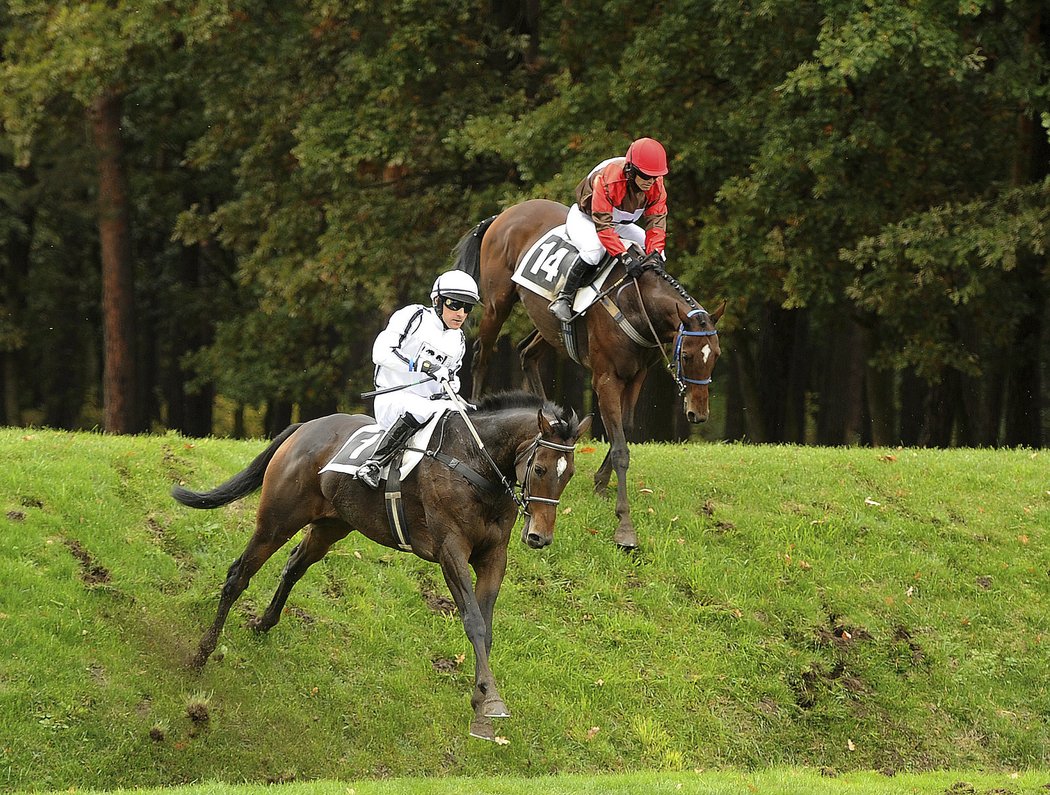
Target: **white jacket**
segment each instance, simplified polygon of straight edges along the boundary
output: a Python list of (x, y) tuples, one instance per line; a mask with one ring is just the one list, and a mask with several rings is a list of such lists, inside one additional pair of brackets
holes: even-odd
[(425, 377), (424, 364), (432, 369), (442, 365), (449, 370), (451, 387), (458, 393), (460, 386), (458, 374), (467, 347), (463, 331), (446, 328), (431, 306), (409, 305), (395, 312), (391, 317), (386, 327), (377, 337), (373, 346), (372, 359), (376, 366), (374, 378), (376, 388), (380, 389), (403, 384), (414, 385), (375, 397), (375, 411), (377, 422), (384, 427), (389, 427), (406, 411), (413, 413), (417, 420), (424, 421), (442, 406), (429, 402), (431, 395), (443, 394), (443, 389), (437, 381)]

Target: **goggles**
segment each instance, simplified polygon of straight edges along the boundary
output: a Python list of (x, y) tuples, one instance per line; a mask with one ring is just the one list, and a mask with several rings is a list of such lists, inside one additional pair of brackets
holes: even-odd
[(442, 300), (443, 306), (453, 311), (463, 310), (469, 314), (475, 305), (475, 304), (447, 297), (443, 297)]

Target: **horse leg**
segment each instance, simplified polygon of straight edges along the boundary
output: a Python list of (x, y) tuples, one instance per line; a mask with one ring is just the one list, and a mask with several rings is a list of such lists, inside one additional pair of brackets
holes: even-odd
[(479, 328), (478, 336), (475, 343), (471, 370), (472, 378), (471, 400), (475, 401), (482, 395), (487, 377), (488, 363), (500, 331), (514, 305), (516, 294), (512, 285), (502, 293), (486, 295), (483, 305), (483, 313)]
[(494, 548), (482, 558), (471, 562), (476, 575), (474, 592), (485, 623), (486, 633), (485, 641), (487, 653), (491, 654), (493, 630), (493, 611), (506, 570), (507, 564), (507, 549), (504, 545)]
[(610, 439), (610, 448), (605, 461), (595, 476), (595, 491), (604, 496), (609, 476), (608, 466), (615, 470), (617, 477), (617, 500), (615, 509), (619, 522), (614, 538), (615, 543), (626, 550), (638, 547), (637, 535), (630, 516), (630, 508), (627, 496), (627, 471), (629, 467), (630, 455), (623, 426), (623, 396), (625, 385), (622, 381), (607, 373), (598, 379), (596, 387), (602, 419)]
[(201, 669), (214, 650), (232, 605), (248, 586), (251, 578), (271, 556), (293, 536), (306, 522), (301, 523), (290, 528), (287, 523), (271, 522), (269, 518), (271, 512), (260, 506), (255, 532), (242, 553), (229, 568), (221, 593), (216, 617), (212, 625), (204, 634), (192, 663), (194, 668)]
[(265, 613), (259, 618), (249, 623), (250, 628), (260, 632), (267, 632), (278, 623), (287, 599), (293, 587), (302, 577), (310, 566), (322, 559), (333, 544), (347, 535), (350, 531), (349, 526), (340, 520), (332, 519), (325, 519), (313, 523), (304, 533), (304, 537), (291, 553), (282, 573), (279, 585)]
[(552, 349), (550, 345), (536, 329), (519, 344), (521, 367), (526, 377), (526, 381), (531, 392), (545, 399), (546, 395), (540, 372), (540, 365), (544, 358)]
[[(475, 715), (472, 731), (483, 739), (494, 739), (487, 735), (492, 727), (484, 718), (505, 716), (509, 713), (500, 696), (489, 664), (488, 641), (489, 631), (482, 611), (474, 592), (466, 551), (460, 546), (447, 541), (438, 559), (447, 584), (459, 611), (467, 637), (472, 645), (475, 656), (475, 687), (470, 701)], [(483, 572), (487, 568), (479, 563)]]

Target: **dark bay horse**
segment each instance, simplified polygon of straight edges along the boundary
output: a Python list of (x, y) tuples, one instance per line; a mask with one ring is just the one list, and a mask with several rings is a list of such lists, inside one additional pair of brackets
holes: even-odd
[[(495, 739), (489, 718), (509, 715), (489, 666), (493, 609), (506, 569), (509, 538), (521, 506), (526, 514), (521, 539), (533, 549), (551, 544), (561, 494), (574, 472), (574, 445), (590, 426), (590, 416), (579, 421), (576, 415), (526, 392), (492, 395), (467, 414), (485, 448), (480, 450), (462, 415), (449, 411), (438, 423), (424, 458), (400, 485), (413, 553), (440, 566), (475, 654), (475, 685), (471, 701), (475, 714), (470, 734), (487, 739)], [(229, 569), (213, 625), (204, 633), (192, 665), (200, 669), (214, 650), (229, 611), (260, 567), (301, 529), (306, 529), (289, 556), (273, 599), (263, 615), (251, 623), (254, 630), (267, 631), (277, 623), (292, 587), (336, 542), (356, 530), (379, 544), (397, 549), (399, 544), (387, 521), (383, 490), (372, 490), (346, 473), (331, 471), (318, 474), (355, 430), (374, 421), (370, 417), (336, 414), (288, 427), (244, 470), (210, 491), (197, 493), (176, 484), (171, 494), (179, 503), (196, 508), (217, 508), (262, 488), (254, 534)], [(513, 490), (513, 483), (522, 483), (520, 498)], [(472, 586), (471, 567), (477, 577)]]
[[(725, 311), (725, 302), (709, 314), (664, 270), (658, 257), (649, 257), (644, 274), (636, 280), (629, 279), (618, 264), (605, 284), (613, 284), (610, 310), (596, 304), (576, 323), (581, 361), (592, 373), (592, 382), (598, 398), (600, 413), (610, 439), (610, 450), (594, 476), (595, 491), (605, 497), (613, 469), (617, 476), (616, 516), (620, 520), (613, 539), (621, 547), (632, 550), (638, 543), (625, 487), (630, 458), (624, 430), (633, 425), (633, 412), (649, 367), (663, 356), (679, 387), (687, 420), (696, 424), (708, 420), (711, 374), (721, 351), (715, 325)], [(457, 267), (475, 277), (481, 289), (483, 312), (473, 360), (473, 395), (476, 399), (484, 390), (488, 362), (500, 330), (517, 301), (521, 301), (536, 330), (519, 344), (522, 367), (532, 392), (545, 395), (539, 372), (540, 358), (554, 350), (566, 351), (559, 321), (548, 312), (548, 300), (511, 281), (519, 260), (540, 237), (566, 221), (568, 207), (549, 200), (531, 200), (512, 207), (474, 227), (456, 246)], [(618, 306), (623, 321), (615, 320), (613, 314)]]

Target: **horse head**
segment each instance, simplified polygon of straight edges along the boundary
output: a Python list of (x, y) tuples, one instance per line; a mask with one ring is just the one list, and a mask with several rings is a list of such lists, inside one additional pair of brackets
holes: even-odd
[(522, 541), (535, 550), (552, 544), (558, 504), (562, 493), (575, 471), (574, 457), (575, 443), (591, 428), (591, 414), (579, 421), (574, 410), (569, 417), (548, 415), (543, 407), (537, 413), (538, 435), (518, 448), (515, 466), (517, 481), (522, 484), (522, 496), (525, 503), (525, 519), (522, 532)]
[(712, 314), (701, 308), (689, 308), (679, 304), (677, 308), (679, 327), (675, 336), (672, 362), (673, 374), (683, 396), (683, 408), (687, 419), (692, 423), (706, 422), (709, 416), (709, 389), (715, 364), (720, 354), (720, 346), (715, 326), (724, 313), (726, 305), (725, 300)]

